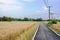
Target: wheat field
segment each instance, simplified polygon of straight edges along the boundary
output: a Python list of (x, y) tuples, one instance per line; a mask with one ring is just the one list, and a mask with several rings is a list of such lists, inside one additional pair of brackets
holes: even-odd
[[(33, 28), (35, 27), (35, 31), (37, 27), (36, 26), (38, 26), (39, 23), (38, 22), (0, 22), (0, 40), (17, 40), (15, 38), (19, 36), (22, 34), (26, 31), (33, 27)], [(32, 31), (34, 31), (32, 30)], [(31, 34), (31, 35), (33, 35)], [(35, 26), (34, 25), (35, 25)], [(29, 35), (29, 34), (28, 34)]]

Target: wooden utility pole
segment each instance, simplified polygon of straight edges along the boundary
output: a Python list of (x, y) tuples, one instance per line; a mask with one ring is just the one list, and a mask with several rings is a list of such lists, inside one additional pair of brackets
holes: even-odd
[(50, 10), (51, 6), (48, 6), (48, 10), (49, 16), (49, 24), (50, 22)]
[(53, 19), (53, 14), (55, 13), (51, 13), (51, 19)]

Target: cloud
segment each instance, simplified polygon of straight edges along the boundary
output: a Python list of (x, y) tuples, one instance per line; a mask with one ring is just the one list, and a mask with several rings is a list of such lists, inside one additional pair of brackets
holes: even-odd
[(17, 6), (15, 5), (6, 5), (2, 4), (4, 5), (0, 5), (0, 10), (5, 11), (10, 11), (20, 9), (22, 9), (22, 7), (18, 5)]
[(45, 5), (43, 8), (44, 10), (48, 10), (48, 9)]
[(16, 2), (16, 0), (0, 0), (0, 3), (9, 4), (17, 3)]
[(22, 0), (26, 2), (32, 2), (36, 0), (34, 0)]
[(15, 0), (0, 0), (0, 10), (5, 11), (9, 11), (21, 9), (23, 8), (23, 6), (21, 2), (20, 3)]

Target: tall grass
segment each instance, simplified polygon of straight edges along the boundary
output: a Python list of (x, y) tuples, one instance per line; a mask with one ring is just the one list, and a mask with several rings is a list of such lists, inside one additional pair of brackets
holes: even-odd
[(55, 30), (59, 35), (60, 33), (60, 22), (56, 24), (54, 24), (50, 27)]
[(36, 23), (35, 25), (31, 25), (33, 26), (31, 27), (27, 30), (26, 30), (15, 39), (18, 40), (32, 40), (32, 38), (38, 26)]
[(59, 35), (60, 33), (60, 22), (56, 23), (58, 24), (47, 24), (47, 25), (57, 32)]
[(0, 22), (0, 40), (31, 40), (31, 39), (33, 35), (36, 30), (37, 27), (39, 23), (37, 22)]

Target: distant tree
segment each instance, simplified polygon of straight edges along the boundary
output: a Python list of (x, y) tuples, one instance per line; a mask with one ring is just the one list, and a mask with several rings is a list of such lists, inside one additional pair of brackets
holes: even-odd
[(0, 21), (2, 21), (2, 17), (0, 17)]
[(29, 21), (29, 19), (28, 18), (24, 18), (23, 21)]
[(31, 19), (30, 17), (29, 21), (33, 21), (32, 17)]
[(36, 21), (37, 20), (33, 18), (29, 19), (32, 21)]
[(8, 21), (8, 18), (5, 16), (3, 16), (2, 19), (2, 21)]
[(7, 16), (7, 21), (14, 21), (14, 18), (8, 17)]
[(22, 21), (22, 19), (20, 18), (18, 18), (17, 21)]
[(4, 16), (2, 17), (0, 17), (0, 21), (42, 21), (44, 19), (40, 18), (35, 19), (33, 18), (29, 18), (25, 17), (24, 19), (19, 18), (15, 18)]
[(2, 21), (14, 21), (16, 19), (9, 17), (3, 16), (2, 19)]
[(40, 18), (37, 18), (36, 21), (42, 21), (44, 19)]

